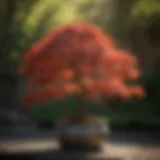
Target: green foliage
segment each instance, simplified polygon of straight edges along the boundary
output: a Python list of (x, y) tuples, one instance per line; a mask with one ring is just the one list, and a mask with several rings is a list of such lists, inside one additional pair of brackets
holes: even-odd
[(121, 0), (103, 0), (99, 1), (95, 0), (68, 0), (70, 1), (62, 0), (35, 0), (37, 1), (29, 0), (22, 1), (18, 0), (12, 0), (12, 3), (8, 0), (1, 0), (0, 5), (0, 21), (2, 25), (0, 27), (0, 47), (1, 57), (5, 55), (9, 56), (10, 60), (18, 60), (22, 54), (30, 45), (41, 37), (45, 33), (52, 29), (56, 28), (57, 26), (75, 21), (89, 21), (99, 25), (103, 29), (112, 33), (113, 34), (124, 34), (127, 29), (130, 25), (130, 13), (132, 10), (132, 16), (136, 23), (143, 23), (147, 24), (146, 20), (156, 14), (160, 14), (160, 4), (158, 0), (127, 0), (129, 1)]
[(142, 14), (148, 16), (150, 16), (154, 14), (158, 14), (156, 13), (160, 14), (160, 4), (159, 0), (151, 0), (153, 1), (147, 0), (138, 0), (134, 5), (132, 11), (133, 16), (136, 17), (140, 16)]
[[(68, 1), (62, 0), (35, 0), (37, 1), (27, 0), (23, 1), (17, 0), (12, 0), (12, 3), (6, 0), (2, 0), (0, 3), (0, 13), (1, 17), (0, 21), (2, 25), (0, 28), (0, 53), (1, 51), (0, 57), (1, 61), (7, 58), (9, 63), (17, 63), (22, 55), (32, 43), (40, 39), (43, 34), (56, 27), (63, 24), (75, 21), (79, 21), (83, 19), (81, 14), (78, 13), (78, 8), (82, 5), (89, 0), (76, 1), (72, 0)], [(9, 65), (7, 62), (5, 66)]]
[(154, 16), (160, 16), (160, 4), (159, 0), (137, 0), (134, 4), (132, 8), (132, 14), (134, 22), (134, 23), (145, 26), (151, 23), (152, 23), (152, 21)]
[[(143, 100), (134, 100), (126, 103), (118, 102), (118, 106), (108, 107), (104, 105), (105, 106), (101, 107), (90, 102), (86, 106), (87, 113), (99, 116), (106, 116), (111, 122), (112, 123), (121, 125), (128, 124), (133, 121), (143, 124), (160, 124), (160, 109), (158, 113), (156, 109), (160, 107), (155, 105), (151, 106), (150, 104)], [(53, 120), (58, 118), (67, 117), (72, 115), (76, 112), (76, 108), (77, 103), (75, 99), (75, 97), (71, 97), (67, 98), (63, 101), (61, 101), (46, 105), (42, 105), (38, 108), (34, 108), (31, 112), (31, 116), (38, 120)]]

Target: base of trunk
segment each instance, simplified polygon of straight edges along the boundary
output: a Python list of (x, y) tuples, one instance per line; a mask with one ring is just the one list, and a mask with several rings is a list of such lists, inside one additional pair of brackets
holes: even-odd
[(62, 149), (69, 150), (100, 150), (104, 142), (107, 142), (108, 128), (109, 128), (107, 122), (106, 124), (106, 119), (99, 117), (87, 116), (81, 120), (75, 121), (74, 122), (72, 118), (65, 119), (58, 121), (57, 126), (57, 137), (61, 146)]

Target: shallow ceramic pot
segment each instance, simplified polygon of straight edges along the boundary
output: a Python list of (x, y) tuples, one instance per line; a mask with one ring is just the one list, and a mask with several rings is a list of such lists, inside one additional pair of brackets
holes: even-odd
[(65, 119), (61, 120), (57, 122), (56, 131), (57, 137), (59, 141), (62, 148), (65, 149), (101, 149), (103, 143), (106, 143), (107, 137), (107, 136), (109, 133), (109, 125), (107, 119), (100, 117), (87, 116), (83, 121), (79, 122), (69, 121), (71, 120)]

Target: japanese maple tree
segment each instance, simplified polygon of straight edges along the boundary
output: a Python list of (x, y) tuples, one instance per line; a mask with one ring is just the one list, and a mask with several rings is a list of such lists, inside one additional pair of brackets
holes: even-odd
[[(75, 94), (80, 98), (80, 102), (84, 103), (89, 97), (99, 96), (104, 95), (108, 97), (119, 97), (125, 100), (133, 96), (142, 97), (144, 93), (140, 85), (129, 85), (127, 80), (135, 80), (140, 76), (137, 66), (136, 58), (131, 54), (123, 50), (118, 49), (115, 42), (112, 37), (103, 32), (98, 28), (90, 24), (82, 23), (76, 23), (67, 25), (49, 33), (32, 46), (30, 50), (24, 55), (24, 59), (22, 59), (19, 69), (19, 73), (26, 78), (29, 88), (22, 100), (26, 104), (36, 104), (45, 102), (52, 99), (61, 98), (68, 95)], [(83, 104), (80, 104), (78, 108), (83, 111)]]

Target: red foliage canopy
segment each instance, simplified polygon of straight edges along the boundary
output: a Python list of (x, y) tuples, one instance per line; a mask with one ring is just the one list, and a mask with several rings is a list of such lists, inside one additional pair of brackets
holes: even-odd
[(114, 96), (124, 98), (128, 98), (132, 96), (143, 96), (143, 89), (139, 86), (132, 86), (128, 85), (126, 81), (130, 79), (137, 79), (139, 75), (138, 71), (137, 66), (136, 58), (132, 55), (122, 50), (117, 49), (116, 45), (114, 41), (110, 36), (105, 34), (98, 28), (92, 25), (84, 23), (75, 23), (60, 28), (55, 31), (49, 33), (38, 42), (32, 46), (30, 50), (24, 55), (24, 58), (21, 62), (19, 69), (20, 74), (26, 78), (30, 89), (27, 94), (22, 98), (25, 104), (39, 103), (44, 102), (53, 98), (60, 98), (66, 95), (76, 93), (85, 93), (86, 96), (103, 95), (110, 96)]

